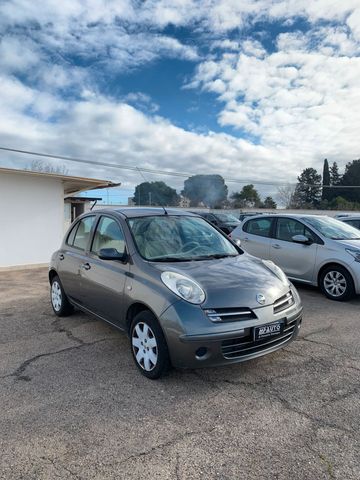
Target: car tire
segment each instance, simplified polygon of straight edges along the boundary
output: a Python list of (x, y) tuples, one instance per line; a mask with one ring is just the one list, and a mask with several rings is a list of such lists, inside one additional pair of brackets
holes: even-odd
[(59, 317), (63, 317), (68, 316), (72, 314), (74, 309), (67, 297), (64, 290), (59, 278), (56, 274), (51, 280), (50, 296), (51, 302), (52, 307), (55, 314)]
[(355, 295), (355, 291), (354, 284), (351, 274), (343, 267), (339, 265), (333, 265), (325, 268), (321, 273), (319, 281), (320, 288), (323, 294), (328, 298), (332, 300), (339, 301), (345, 301), (351, 299)]
[(136, 315), (131, 323), (130, 332), (130, 345), (132, 354), (136, 365), (143, 375), (150, 379), (157, 379), (166, 374), (171, 366), (166, 340), (163, 332), (155, 316), (149, 311), (143, 311)]

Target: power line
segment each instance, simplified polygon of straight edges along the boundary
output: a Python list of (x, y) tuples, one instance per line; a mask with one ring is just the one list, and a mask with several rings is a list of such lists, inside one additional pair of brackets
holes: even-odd
[[(153, 174), (187, 178), (198, 174), (196, 173), (171, 171), (165, 170), (153, 169), (142, 167), (120, 164), (116, 164), (91, 160), (82, 159), (78, 158), (40, 152), (36, 152), (0, 146), (0, 150), (15, 153), (48, 158), (58, 159), (83, 164), (113, 168), (117, 169), (133, 171), (138, 173), (143, 172)], [(227, 183), (252, 184), (268, 186), (277, 186), (296, 185), (296, 183), (286, 182), (270, 182), (252, 179), (243, 179), (227, 178), (223, 177)], [(304, 186), (313, 187), (338, 188), (359, 188), (360, 185), (336, 186), (317, 184), (304, 184)]]

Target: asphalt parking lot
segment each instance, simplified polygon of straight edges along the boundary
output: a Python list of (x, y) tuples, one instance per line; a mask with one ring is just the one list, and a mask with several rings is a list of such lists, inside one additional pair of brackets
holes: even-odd
[(132, 360), (126, 336), (79, 312), (65, 319), (57, 319), (52, 313), (48, 295), (47, 270), (0, 272), (0, 479), (130, 479), (134, 478), (179, 479), (347, 479), (360, 479), (360, 422), (359, 377), (360, 373), (359, 316), (360, 298), (345, 304), (328, 301), (316, 289), (299, 287), (304, 305), (304, 320), (299, 339), (283, 350), (250, 362), (227, 367), (186, 371), (173, 371), (161, 381), (150, 381), (139, 374)]

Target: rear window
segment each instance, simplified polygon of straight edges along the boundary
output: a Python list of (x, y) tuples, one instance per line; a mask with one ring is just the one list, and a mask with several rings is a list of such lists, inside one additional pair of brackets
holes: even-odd
[(253, 235), (256, 235), (264, 237), (270, 237), (270, 233), (271, 229), (272, 219), (268, 219), (262, 218), (264, 219), (255, 218), (257, 219), (252, 219), (247, 221), (242, 229), (246, 232)]

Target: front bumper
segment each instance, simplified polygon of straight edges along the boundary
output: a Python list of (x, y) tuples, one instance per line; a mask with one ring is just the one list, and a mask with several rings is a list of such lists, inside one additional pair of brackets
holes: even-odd
[[(178, 368), (195, 368), (224, 365), (241, 362), (271, 353), (288, 344), (296, 338), (302, 321), (302, 309), (301, 304), (297, 303), (282, 313), (274, 315), (270, 306), (261, 308), (256, 311), (258, 319), (249, 321), (219, 324), (213, 325), (203, 312), (203, 316), (210, 324), (207, 329), (200, 329), (203, 331), (196, 333), (181, 333), (175, 326), (174, 315), (176, 315), (176, 305), (165, 312), (167, 319), (161, 319), (167, 340), (172, 364)], [(258, 341), (254, 341), (254, 327), (267, 324), (281, 319), (284, 323), (284, 328), (281, 334)]]

